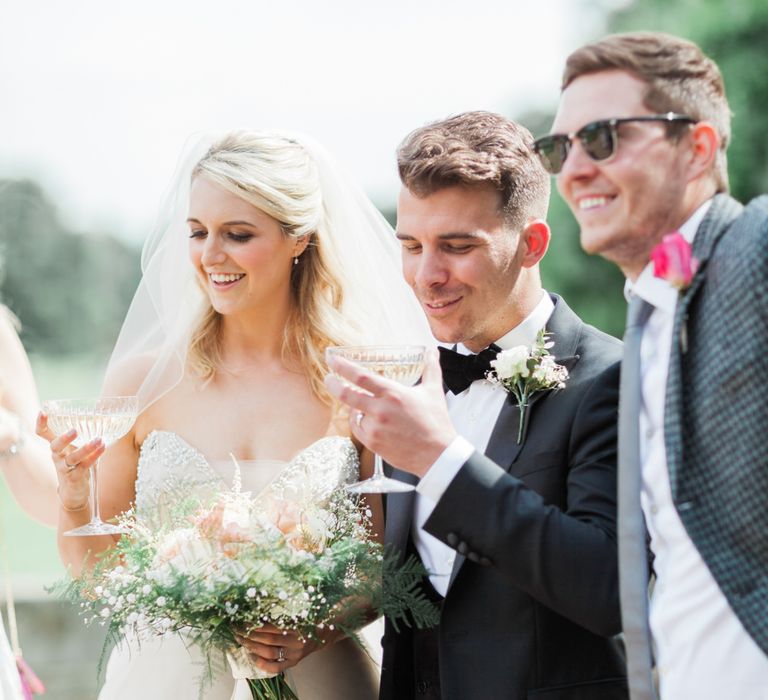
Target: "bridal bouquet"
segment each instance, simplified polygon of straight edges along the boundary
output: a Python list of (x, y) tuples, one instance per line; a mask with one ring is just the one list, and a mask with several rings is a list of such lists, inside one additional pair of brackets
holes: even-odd
[(235, 640), (234, 631), (269, 625), (296, 631), (305, 639), (317, 639), (324, 628), (337, 628), (351, 635), (365, 622), (360, 601), (393, 621), (427, 627), (437, 623), (437, 611), (422, 594), (418, 584), (425, 571), (414, 559), (397, 566), (395, 557), (370, 538), (369, 515), (339, 482), (322, 488), (311, 487), (294, 475), (292, 486), (283, 480), (255, 499), (235, 485), (233, 490), (220, 493), (205, 503), (191, 499), (170, 509), (160, 530), (149, 527), (129, 512), (121, 520), (131, 530), (97, 564), (88, 576), (66, 583), (65, 596), (78, 602), (87, 622), (98, 622), (108, 628), (108, 642), (130, 632), (140, 639), (176, 631), (208, 653), (210, 675), (212, 651), (227, 652), (236, 677), (247, 678), (253, 697), (262, 700), (296, 700), (283, 675), (267, 677), (252, 665)]

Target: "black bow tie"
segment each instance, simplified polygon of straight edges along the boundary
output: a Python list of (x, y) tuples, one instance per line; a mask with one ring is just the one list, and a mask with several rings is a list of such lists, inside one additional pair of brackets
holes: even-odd
[(458, 394), (468, 388), (472, 382), (486, 377), (486, 373), (491, 369), (491, 361), (496, 359), (497, 354), (502, 350), (497, 346), (493, 344), (478, 354), (463, 355), (453, 350), (442, 347), (438, 347), (444, 383), (454, 394)]

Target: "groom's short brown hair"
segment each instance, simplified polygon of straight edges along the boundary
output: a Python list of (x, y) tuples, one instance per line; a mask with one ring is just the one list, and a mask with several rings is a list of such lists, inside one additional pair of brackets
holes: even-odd
[(404, 186), (417, 197), (424, 197), (451, 186), (492, 185), (500, 195), (501, 213), (508, 226), (517, 229), (533, 218), (545, 218), (550, 194), (550, 178), (531, 149), (532, 136), (526, 128), (498, 114), (482, 111), (472, 111), (429, 124), (410, 133), (399, 146), (397, 152), (399, 175)]
[(626, 71), (647, 84), (647, 89), (643, 100), (646, 107), (658, 113), (674, 112), (684, 114), (698, 121), (706, 121), (712, 124), (718, 133), (720, 145), (713, 172), (718, 191), (728, 191), (728, 181), (726, 152), (731, 134), (731, 114), (721, 73), (716, 63), (702, 52), (700, 47), (694, 43), (676, 36), (659, 32), (630, 32), (610, 35), (579, 48), (568, 56), (560, 88), (564, 90), (580, 76), (611, 70)]

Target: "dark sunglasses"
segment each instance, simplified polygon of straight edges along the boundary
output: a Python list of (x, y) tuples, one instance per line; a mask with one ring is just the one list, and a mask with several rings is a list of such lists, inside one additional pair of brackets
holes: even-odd
[(578, 138), (584, 150), (593, 161), (606, 161), (616, 154), (619, 139), (618, 126), (625, 123), (640, 122), (695, 123), (696, 119), (676, 113), (671, 112), (664, 114), (599, 120), (589, 123), (577, 131), (569, 134), (550, 134), (536, 140), (531, 147), (539, 157), (545, 169), (551, 174), (555, 175), (559, 174), (567, 158), (574, 138)]

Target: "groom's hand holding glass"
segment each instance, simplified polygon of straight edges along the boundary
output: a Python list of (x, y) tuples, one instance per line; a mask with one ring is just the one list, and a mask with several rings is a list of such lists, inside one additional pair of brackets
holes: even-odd
[(326, 376), (325, 385), (331, 395), (350, 407), (350, 428), (355, 437), (390, 464), (422, 478), (432, 465), (457, 436), (450, 419), (444, 394), (441, 372), (437, 350), (429, 350), (421, 383), (412, 387), (406, 387), (392, 380), (374, 374), (352, 363), (336, 357), (329, 360), (329, 368), (333, 373)]

